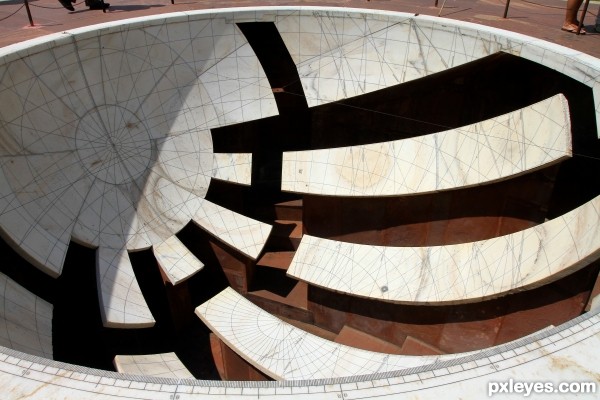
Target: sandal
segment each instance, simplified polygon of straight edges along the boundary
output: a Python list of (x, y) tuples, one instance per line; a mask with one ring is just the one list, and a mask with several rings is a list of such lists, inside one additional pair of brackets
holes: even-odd
[[(571, 25), (565, 26), (562, 27), (561, 30), (564, 31), (572, 33), (577, 33), (578, 27), (578, 25), (572, 24)], [(582, 27), (579, 33), (580, 34), (585, 34), (587, 33), (583, 26)]]

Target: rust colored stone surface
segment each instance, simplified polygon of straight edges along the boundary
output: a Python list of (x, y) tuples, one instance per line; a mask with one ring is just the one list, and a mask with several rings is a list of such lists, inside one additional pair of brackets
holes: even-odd
[(301, 198), (297, 200), (292, 200), (275, 204), (275, 215), (277, 220), (284, 220), (301, 221), (303, 215), (302, 211), (303, 203)]
[(337, 337), (337, 333), (331, 332), (322, 328), (320, 328), (310, 323), (306, 322), (300, 322), (300, 321), (284, 317), (285, 316), (279, 316), (282, 320), (298, 328), (317, 336), (334, 342)]
[(486, 320), (463, 322), (449, 323), (444, 326), (442, 330), (439, 342), (435, 344), (446, 353), (456, 353), (481, 349), (493, 346), (503, 321), (503, 317), (498, 317), (492, 319)]
[(401, 347), (409, 336), (447, 353), (463, 352), (484, 348), (514, 340), (551, 325), (559, 325), (579, 315), (583, 311), (600, 267), (600, 263), (595, 263), (571, 275), (539, 288), (477, 303), (442, 306), (424, 306), (400, 305), (353, 297), (310, 286), (308, 292), (308, 309), (313, 312), (315, 325), (337, 333), (346, 325)]
[(221, 348), (221, 343), (222, 343), (218, 337), (210, 332), (209, 337), (211, 352), (213, 357), (214, 363), (217, 369), (219, 376), (222, 380), (225, 380), (227, 375), (226, 373), (223, 355)]
[(303, 233), (303, 224), (301, 221), (285, 220), (274, 220), (271, 236), (269, 239), (269, 246), (272, 248), (277, 248), (286, 251), (295, 251), (299, 246)]
[(246, 296), (249, 300), (269, 313), (282, 317), (293, 319), (307, 323), (313, 323), (314, 320), (311, 312), (307, 310), (306, 295), (305, 291), (302, 299), (301, 297), (296, 303), (285, 298), (267, 290), (256, 290), (258, 291), (249, 292)]
[(266, 267), (275, 268), (287, 271), (295, 253), (294, 251), (281, 251), (279, 252), (270, 252), (264, 253), (262, 257), (257, 261), (257, 265)]
[(213, 239), (209, 240), (211, 249), (212, 249), (230, 284), (236, 290), (241, 293), (247, 293), (254, 273), (254, 262), (240, 254), (236, 251), (221, 243)]
[(444, 352), (437, 348), (433, 346), (411, 336), (408, 336), (404, 342), (401, 349), (401, 354), (410, 355), (437, 355), (444, 354)]
[(398, 346), (392, 343), (387, 342), (379, 338), (346, 325), (342, 329), (336, 338), (335, 342), (362, 349), (371, 351), (394, 354), (402, 354), (402, 349)]
[(260, 381), (267, 381), (271, 379), (248, 363), (232, 350), (214, 334), (210, 334), (210, 342), (212, 354), (220, 376), (224, 380)]
[(444, 245), (482, 240), (519, 231), (543, 222), (553, 186), (551, 182), (558, 168), (553, 166), (512, 180), (483, 186), (439, 193), (402, 197), (374, 198), (353, 198), (314, 196), (304, 195), (304, 233), (320, 237), (356, 243), (392, 246), (425, 246)]
[(185, 281), (174, 286), (169, 282), (165, 283), (167, 298), (171, 315), (175, 329), (178, 331), (182, 330), (195, 320), (194, 309), (191, 300), (189, 287), (187, 282)]
[(193, 254), (204, 264), (204, 268), (197, 275), (201, 276), (206, 275), (206, 271), (216, 269), (220, 270), (226, 279), (228, 284), (240, 293), (246, 293), (248, 290), (254, 276), (255, 268), (255, 261), (246, 256), (235, 249), (217, 240), (205, 231), (194, 224), (190, 222), (183, 230), (178, 233), (178, 237)]
[(524, 299), (522, 304), (516, 302), (509, 302), (502, 326), (496, 340), (496, 344), (501, 344), (527, 334), (544, 328), (550, 325), (558, 325), (580, 315), (585, 309), (586, 303), (592, 291), (592, 286), (600, 268), (599, 261), (576, 273), (559, 280), (553, 283), (534, 290), (532, 294)]

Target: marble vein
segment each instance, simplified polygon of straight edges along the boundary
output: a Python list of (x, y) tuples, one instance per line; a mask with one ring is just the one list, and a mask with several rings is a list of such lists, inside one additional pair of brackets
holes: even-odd
[(439, 191), (484, 184), (505, 179), (556, 163), (572, 155), (570, 118), (566, 99), (561, 95), (557, 95), (517, 111), (464, 127), (404, 140), (328, 149), (285, 152), (283, 156), (282, 179), (281, 188), (285, 191), (334, 196), (378, 196), (407, 195)]
[(568, 275), (600, 258), (600, 197), (596, 197), (573, 211), (534, 227), (511, 234), (481, 241), (451, 245), (426, 247), (390, 247), (355, 244), (304, 235), (287, 273), (293, 277), (321, 287), (357, 296), (399, 303), (419, 303), (423, 304), (471, 302), (500, 296), (507, 293), (534, 288)]

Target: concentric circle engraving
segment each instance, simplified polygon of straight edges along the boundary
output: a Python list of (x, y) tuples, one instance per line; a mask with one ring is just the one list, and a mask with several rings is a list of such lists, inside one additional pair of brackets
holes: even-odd
[(122, 107), (114, 105), (105, 105), (94, 109), (89, 112), (81, 119), (77, 129), (76, 140), (77, 151), (81, 162), (87, 171), (102, 181), (112, 184), (122, 184), (130, 182), (141, 176), (150, 167), (154, 154), (152, 142), (144, 124), (134, 113)]

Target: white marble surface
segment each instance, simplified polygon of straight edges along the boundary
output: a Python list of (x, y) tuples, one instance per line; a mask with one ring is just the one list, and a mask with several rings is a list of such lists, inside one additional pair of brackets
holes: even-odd
[[(282, 11), (275, 13), (275, 23), (298, 69), (309, 106), (315, 106), (370, 92), (397, 84), (403, 83), (470, 62), (501, 51), (531, 60), (563, 73), (593, 88), (597, 122), (600, 121), (600, 60), (580, 52), (538, 39), (515, 33), (465, 22), (430, 16), (371, 10), (345, 9), (329, 10), (306, 7), (301, 10)], [(598, 124), (598, 135), (600, 138), (600, 124)]]
[[(482, 351), (463, 357), (401, 371), (329, 380), (290, 382), (232, 382), (203, 381), (131, 376), (55, 362), (6, 349), (1, 349), (0, 366), (0, 384), (6, 397), (12, 399), (30, 397), (43, 399), (52, 398), (89, 399), (92, 394), (95, 399), (112, 399), (119, 397), (134, 399), (162, 399), (179, 396), (186, 399), (204, 399), (217, 397), (227, 399), (287, 398), (300, 396), (304, 399), (324, 400), (334, 398), (384, 398), (411, 397), (421, 400), (436, 400), (442, 398), (460, 398), (468, 400), (478, 400), (488, 395), (488, 382), (522, 382), (541, 381), (557, 385), (562, 382), (591, 382), (596, 384), (596, 393), (578, 394), (577, 399), (597, 399), (600, 369), (597, 359), (600, 346), (600, 317), (597, 312), (583, 315), (568, 323), (508, 344), (499, 346), (490, 351)], [(516, 394), (497, 394), (494, 398), (511, 399)], [(550, 397), (547, 393), (539, 395), (533, 394), (527, 398), (542, 399)], [(559, 393), (551, 397), (564, 398)]]
[(54, 276), (59, 276), (70, 239), (95, 247), (145, 249), (172, 236), (195, 216), (212, 178), (243, 184), (250, 184), (251, 154), (213, 154), (211, 128), (277, 115), (277, 108), (265, 74), (245, 38), (234, 24), (223, 16), (197, 15), (191, 23), (187, 18), (148, 19), (129, 24), (114, 24), (99, 31), (86, 29), (54, 35), (50, 42), (34, 44), (34, 49), (22, 48), (18, 58), (4, 52), (0, 53), (0, 97), (3, 103), (0, 114), (0, 220), (2, 235), (40, 269)]
[(175, 285), (188, 279), (197, 273), (204, 267), (203, 263), (194, 256), (176, 236), (171, 236), (164, 241), (153, 246), (153, 252), (159, 265), (171, 283)]
[(350, 347), (321, 338), (288, 324), (263, 310), (246, 299), (231, 288), (228, 288), (196, 308), (196, 314), (211, 330), (233, 350), (251, 364), (272, 378), (282, 380), (324, 379), (392, 371), (428, 364), (436, 361), (440, 356), (400, 356), (377, 353)]
[(97, 250), (97, 280), (99, 288), (98, 292), (100, 302), (103, 325), (112, 328), (142, 328), (155, 326), (155, 321), (141, 291), (135, 275), (126, 249), (114, 249), (102, 247)]
[(247, 185), (251, 185), (252, 165), (252, 153), (215, 153), (213, 161), (213, 172), (211, 176), (216, 179)]
[[(277, 108), (265, 74), (251, 48), (237, 27), (223, 16), (197, 15), (191, 23), (188, 18), (142, 19), (130, 24), (113, 24), (101, 30), (85, 29), (54, 35), (45, 42), (37, 40), (32, 48), (22, 46), (19, 57), (0, 51), (0, 64), (0, 233), (13, 247), (34, 265), (55, 278), (60, 275), (70, 240), (98, 249), (99, 293), (104, 325), (114, 327), (150, 327), (154, 322), (136, 282), (126, 252), (158, 246), (161, 265), (166, 267), (172, 281), (178, 282), (200, 268), (181, 245), (166, 251), (166, 242), (195, 217), (203, 223), (215, 215), (215, 206), (203, 200), (212, 178), (248, 185), (251, 177), (251, 154), (214, 154), (210, 128), (276, 115)], [(225, 233), (224, 241), (244, 253), (258, 254), (270, 228), (228, 211), (221, 210), (217, 213), (242, 222), (224, 228), (213, 222), (210, 234)], [(175, 263), (167, 263), (167, 257), (178, 259)], [(192, 270), (183, 273), (183, 264)], [(209, 210), (199, 210), (205, 203)]]
[(202, 205), (198, 207), (193, 219), (194, 223), (201, 227), (225, 243), (241, 252), (252, 259), (256, 259), (259, 255), (264, 247), (272, 229), (271, 225), (252, 219), (218, 205), (207, 200), (203, 200)]
[(0, 272), (0, 345), (30, 354), (51, 359), (53, 358), (52, 330), (53, 305), (30, 292)]
[(194, 377), (187, 369), (174, 352), (169, 353), (134, 355), (116, 355), (113, 362), (117, 371), (123, 373), (134, 375), (148, 376), (164, 378), (181, 379), (194, 379)]
[(304, 235), (297, 251), (287, 272), (289, 276), (329, 289), (358, 296), (402, 303), (451, 303), (492, 298), (510, 292), (530, 289), (558, 279), (586, 266), (600, 257), (600, 196), (562, 216), (528, 229), (511, 234), (481, 241), (452, 245), (425, 247), (390, 247), (356, 244)]
[(600, 310), (600, 295), (597, 295), (593, 298), (590, 309), (592, 311), (596, 311)]
[(335, 196), (373, 196), (406, 195), (438, 191), (483, 184), (505, 179), (558, 162), (571, 156), (571, 134), (568, 104), (563, 95), (556, 95), (546, 100), (517, 111), (467, 126), (424, 136), (395, 141), (328, 149), (287, 152), (283, 154), (282, 180), (281, 188), (285, 191)]
[[(272, 378), (279, 380), (315, 380), (388, 373), (393, 371), (402, 374), (416, 368), (441, 364), (467, 357), (477, 358), (486, 353), (494, 354), (501, 346), (472, 352), (431, 356), (416, 356), (385, 354), (358, 349), (321, 338), (293, 326), (268, 313), (252, 303), (231, 288), (227, 288), (203, 304), (196, 308), (196, 313), (209, 328), (234, 351), (248, 362)], [(552, 328), (547, 328), (540, 332), (552, 332)], [(513, 346), (514, 342), (502, 346), (507, 347)]]
[[(23, 255), (53, 277), (59, 275), (73, 229), (79, 218), (79, 209), (93, 184), (93, 197), (106, 192), (105, 206), (112, 208), (109, 219), (121, 208), (122, 194), (104, 188), (100, 177), (123, 189), (123, 194), (141, 190), (134, 184), (125, 184), (124, 180), (143, 181), (139, 166), (150, 156), (154, 166), (160, 141), (167, 132), (183, 133), (189, 128), (200, 130), (277, 114), (270, 88), (254, 56), (232, 21), (275, 21), (285, 40), (297, 62), (310, 105), (314, 105), (367, 92), (450, 67), (502, 50), (546, 65), (592, 87), (597, 118), (600, 122), (600, 61), (579, 52), (533, 38), (483, 26), (437, 18), (392, 12), (302, 7), (177, 13), (106, 23), (98, 33), (98, 27), (87, 27), (0, 49), (0, 179), (0, 233)], [(393, 397), (412, 396), (423, 400), (456, 397), (479, 399), (486, 396), (490, 380), (599, 381), (600, 317), (587, 314), (538, 338), (471, 358), (405, 371), (320, 382), (229, 383), (138, 378), (49, 361), (5, 348), (0, 349), (0, 385), (5, 398), (113, 399), (118, 396), (141, 399), (188, 398), (257, 398), (301, 396), (308, 399)], [(125, 141), (120, 148), (132, 158), (122, 162), (110, 156), (103, 169), (86, 157), (102, 153), (102, 147), (83, 133), (82, 158), (67, 155), (77, 151), (75, 129), (83, 116), (95, 114), (87, 123), (103, 125), (102, 111), (112, 106), (123, 108), (113, 115), (131, 116), (126, 127), (136, 133), (137, 143), (133, 154)], [(139, 248), (153, 244), (148, 235), (160, 241), (176, 232), (180, 223), (159, 223), (144, 230), (145, 220), (124, 218), (120, 232), (146, 231), (144, 241), (118, 232), (117, 223), (104, 222), (102, 237)], [(405, 49), (406, 57), (395, 65), (387, 57), (402, 57), (395, 49)], [(131, 88), (139, 82), (151, 82), (156, 91), (147, 85), (134, 94)], [(137, 120), (143, 121), (152, 145), (148, 146)], [(388, 34), (400, 42), (383, 48)], [(89, 239), (94, 247), (101, 236), (97, 233)], [(137, 215), (125, 200), (124, 211)], [(316, 49), (323, 47), (329, 49), (323, 56)], [(376, 52), (385, 48), (381, 62)], [(165, 231), (152, 233), (158, 225)], [(70, 163), (78, 168), (62, 168)], [(361, 28), (369, 35), (359, 36)], [(598, 398), (596, 394), (579, 398)], [(238, 62), (247, 64), (237, 69)]]

